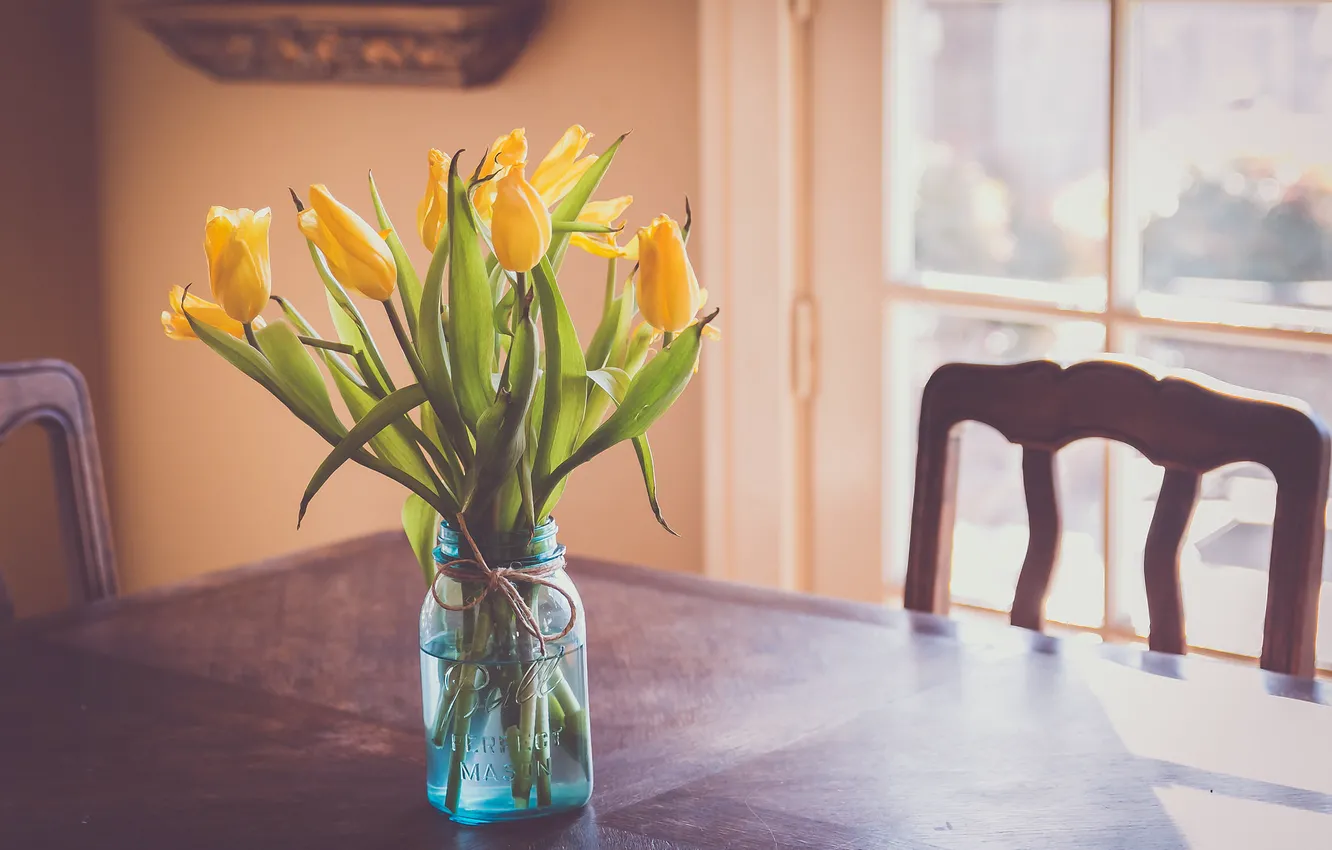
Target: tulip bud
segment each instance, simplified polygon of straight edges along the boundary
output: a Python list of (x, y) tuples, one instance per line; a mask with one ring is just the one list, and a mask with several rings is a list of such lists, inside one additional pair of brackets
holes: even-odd
[(527, 272), (539, 263), (550, 245), (552, 229), (550, 216), (539, 195), (525, 177), (523, 164), (510, 169), (506, 175), (498, 180), (491, 224), (494, 253), (500, 265), (512, 272)]
[[(162, 311), (161, 319), (166, 336), (174, 340), (186, 340), (198, 338), (184, 315), (187, 310), (192, 318), (238, 338), (244, 338), (244, 332), (242, 323), (231, 317), (217, 304), (194, 295), (186, 293), (183, 287), (173, 286), (169, 293), (170, 311)], [(265, 325), (262, 318), (256, 317), (252, 321), (257, 330)]]
[(636, 294), (640, 311), (648, 324), (662, 331), (677, 333), (689, 326), (702, 303), (698, 284), (688, 257), (680, 228), (670, 216), (660, 215), (649, 226), (638, 231), (639, 270), (637, 275)]
[(426, 191), (418, 207), (417, 216), (418, 231), (427, 250), (433, 253), (447, 221), (447, 177), (451, 158), (436, 149), (430, 149), (428, 156), (429, 169)]
[(271, 293), (271, 278), (268, 233), (272, 214), (267, 207), (257, 212), (243, 208), (234, 210), (219, 206), (210, 208), (206, 221), (204, 245), (209, 267), (210, 284), (212, 295), (229, 317), (241, 323), (253, 321), (265, 307)]
[(337, 201), (323, 184), (311, 185), (311, 202), (309, 207), (298, 214), (298, 224), (301, 231), (324, 255), (333, 274), (341, 284), (377, 301), (386, 301), (392, 296), (396, 283), (396, 265), (384, 237), (389, 232), (379, 233), (349, 208)]
[(573, 125), (568, 129), (537, 166), (531, 181), (538, 191), (547, 207), (553, 205), (563, 198), (597, 159), (594, 154), (578, 159), (593, 135), (580, 125)]

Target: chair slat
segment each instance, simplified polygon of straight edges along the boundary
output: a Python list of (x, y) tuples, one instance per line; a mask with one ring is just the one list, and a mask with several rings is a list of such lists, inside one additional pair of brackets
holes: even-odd
[(1029, 540), (1011, 611), (1011, 623), (1039, 631), (1044, 625), (1044, 603), (1049, 590), (1059, 551), (1062, 525), (1057, 495), (1054, 451), (1027, 446), (1023, 449), (1022, 472), (1029, 527)]
[(1197, 501), (1200, 479), (1199, 473), (1178, 469), (1166, 469), (1144, 549), (1144, 575), (1150, 622), (1149, 646), (1152, 650), (1184, 655), (1186, 649), (1183, 606), (1179, 570), (1179, 559), (1185, 535)]

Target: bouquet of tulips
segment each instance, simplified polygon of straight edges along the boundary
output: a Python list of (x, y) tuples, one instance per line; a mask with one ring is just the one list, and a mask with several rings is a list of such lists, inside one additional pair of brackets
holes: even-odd
[[(625, 138), (616, 139), (600, 156), (582, 154), (592, 134), (574, 125), (527, 177), (527, 141), (521, 128), (497, 139), (464, 180), (458, 159), (431, 149), (426, 192), (417, 209), (417, 230), (432, 258), (422, 277), (411, 264), (371, 176), (369, 186), (377, 227), (318, 185), (310, 186), (308, 205), (293, 193), (297, 223), (326, 291), (334, 335), (321, 334), (289, 299), (271, 294), (267, 210), (211, 208), (203, 236), (213, 302), (175, 287), (162, 320), (169, 338), (200, 340), (271, 393), (332, 447), (304, 490), (297, 523), (327, 479), (349, 460), (387, 476), (410, 490), (401, 518), (436, 604), (465, 614), (461, 639), (471, 657), (508, 642), (524, 627), (541, 652), (525, 643), (523, 673), (514, 675), (517, 723), (507, 730), (513, 752), (513, 806), (525, 807), (534, 783), (538, 807), (551, 801), (550, 773), (529, 768), (555, 715), (586, 744), (586, 716), (557, 666), (545, 665), (545, 636), (535, 622), (536, 586), (523, 594), (507, 586), (508, 609), (486, 601), (481, 583), (467, 579), (453, 608), (437, 595), (437, 581), (460, 561), (436, 564), (434, 551), (441, 518), (465, 538), (484, 581), (497, 580), (476, 541), (515, 535), (530, 542), (554, 509), (572, 470), (626, 440), (635, 448), (651, 508), (663, 527), (647, 431), (680, 395), (696, 371), (703, 336), (717, 334), (699, 313), (705, 302), (685, 250), (691, 221), (686, 200), (684, 226), (662, 214), (621, 246), (618, 238), (631, 197), (591, 200)], [(472, 722), (482, 673), (451, 674), (441, 660), (442, 691), (432, 727), (436, 751), (453, 729), (443, 808), (456, 814), (464, 770), (461, 736)], [(599, 325), (584, 346), (567, 311), (558, 272), (571, 244), (607, 260), (603, 309)], [(410, 385), (396, 386), (353, 295), (381, 303), (412, 376)], [(272, 300), (282, 316), (266, 323), (259, 316)], [(336, 409), (325, 373), (345, 409)], [(622, 280), (620, 262), (633, 268)]]
[[(582, 154), (592, 134), (575, 124), (527, 177), (526, 133), (520, 128), (496, 140), (464, 180), (457, 157), (430, 150), (427, 187), (416, 214), (418, 234), (433, 255), (423, 277), (412, 267), (371, 176), (369, 186), (377, 228), (333, 196), (324, 185), (311, 185), (308, 206), (295, 195), (296, 219), (327, 292), (335, 337), (320, 334), (290, 300), (272, 294), (268, 239), (271, 211), (212, 207), (206, 220), (204, 243), (214, 304), (175, 286), (162, 321), (169, 338), (201, 340), (278, 399), (333, 447), (310, 480), (300, 503), (298, 523), (322, 485), (348, 460), (388, 476), (410, 490), (402, 520), (428, 582), (434, 580), (433, 540), (441, 516), (472, 534), (532, 530), (551, 514), (572, 471), (623, 440), (634, 445), (652, 510), (662, 524), (647, 430), (674, 403), (696, 371), (702, 336), (716, 334), (698, 314), (705, 301), (687, 257), (688, 203), (684, 226), (662, 214), (621, 246), (616, 223), (633, 199), (590, 200), (626, 137), (621, 136), (599, 156)], [(570, 244), (608, 260), (602, 320), (584, 346), (565, 307), (558, 274)], [(413, 377), (411, 385), (396, 387), (352, 293), (382, 304)], [(347, 410), (337, 412), (322, 373), (326, 372)], [(272, 299), (283, 319), (265, 323), (260, 314)], [(622, 283), (616, 270), (621, 259), (635, 264)]]

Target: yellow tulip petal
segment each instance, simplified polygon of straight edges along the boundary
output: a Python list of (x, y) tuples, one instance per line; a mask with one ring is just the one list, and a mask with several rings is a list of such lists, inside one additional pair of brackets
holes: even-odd
[(539, 164), (533, 174), (532, 181), (534, 186), (550, 185), (554, 183), (557, 175), (563, 173), (572, 167), (593, 136), (581, 125), (576, 124), (568, 128)]
[(161, 320), (165, 334), (169, 339), (183, 341), (197, 338), (184, 317), (164, 310), (161, 314)]
[[(178, 341), (197, 338), (184, 315), (187, 311), (190, 317), (238, 338), (244, 338), (244, 331), (242, 323), (229, 316), (222, 306), (192, 294), (187, 294), (182, 286), (174, 286), (169, 291), (168, 298), (171, 310), (161, 313), (161, 320), (167, 336)], [(265, 326), (264, 319), (256, 316), (251, 323), (256, 330)]]
[(632, 194), (607, 200), (587, 202), (576, 220), (582, 222), (609, 226), (614, 221), (622, 217), (634, 200)]
[(573, 163), (566, 168), (550, 171), (538, 182), (534, 179), (533, 184), (538, 190), (543, 201), (549, 208), (564, 198), (592, 164), (599, 158), (595, 155), (590, 155)]
[(509, 170), (507, 174), (498, 180), (492, 214), (491, 235), (496, 259), (506, 269), (516, 272), (527, 272), (538, 263), (550, 245), (551, 237), (551, 223), (550, 216), (539, 195), (525, 177), (522, 165)]
[(433, 253), (447, 220), (447, 175), (451, 158), (436, 149), (430, 149), (428, 156), (428, 177), (426, 191), (418, 207), (417, 216), (418, 232), (427, 250)]
[(479, 176), (485, 178), (510, 167), (526, 163), (528, 149), (524, 128), (516, 128), (509, 133), (498, 137), (487, 150)]

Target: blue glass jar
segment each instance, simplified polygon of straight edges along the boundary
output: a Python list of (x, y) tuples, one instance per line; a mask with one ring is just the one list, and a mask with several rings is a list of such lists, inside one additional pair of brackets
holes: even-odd
[[(564, 570), (564, 547), (558, 544), (554, 520), (548, 520), (532, 532), (488, 534), (476, 541), (488, 566), (508, 571), (512, 586), (546, 638), (544, 644), (525, 628), (508, 595), (485, 581), (472, 564), (440, 576), (422, 604), (419, 623), (423, 702), (427, 752), (427, 795), (430, 803), (460, 823), (479, 824), (535, 817), (582, 807), (590, 798), (593, 778), (586, 680), (585, 615), (576, 589)], [(434, 557), (440, 565), (472, 556), (470, 545), (446, 522), (441, 525)], [(573, 628), (556, 638), (572, 620)]]

